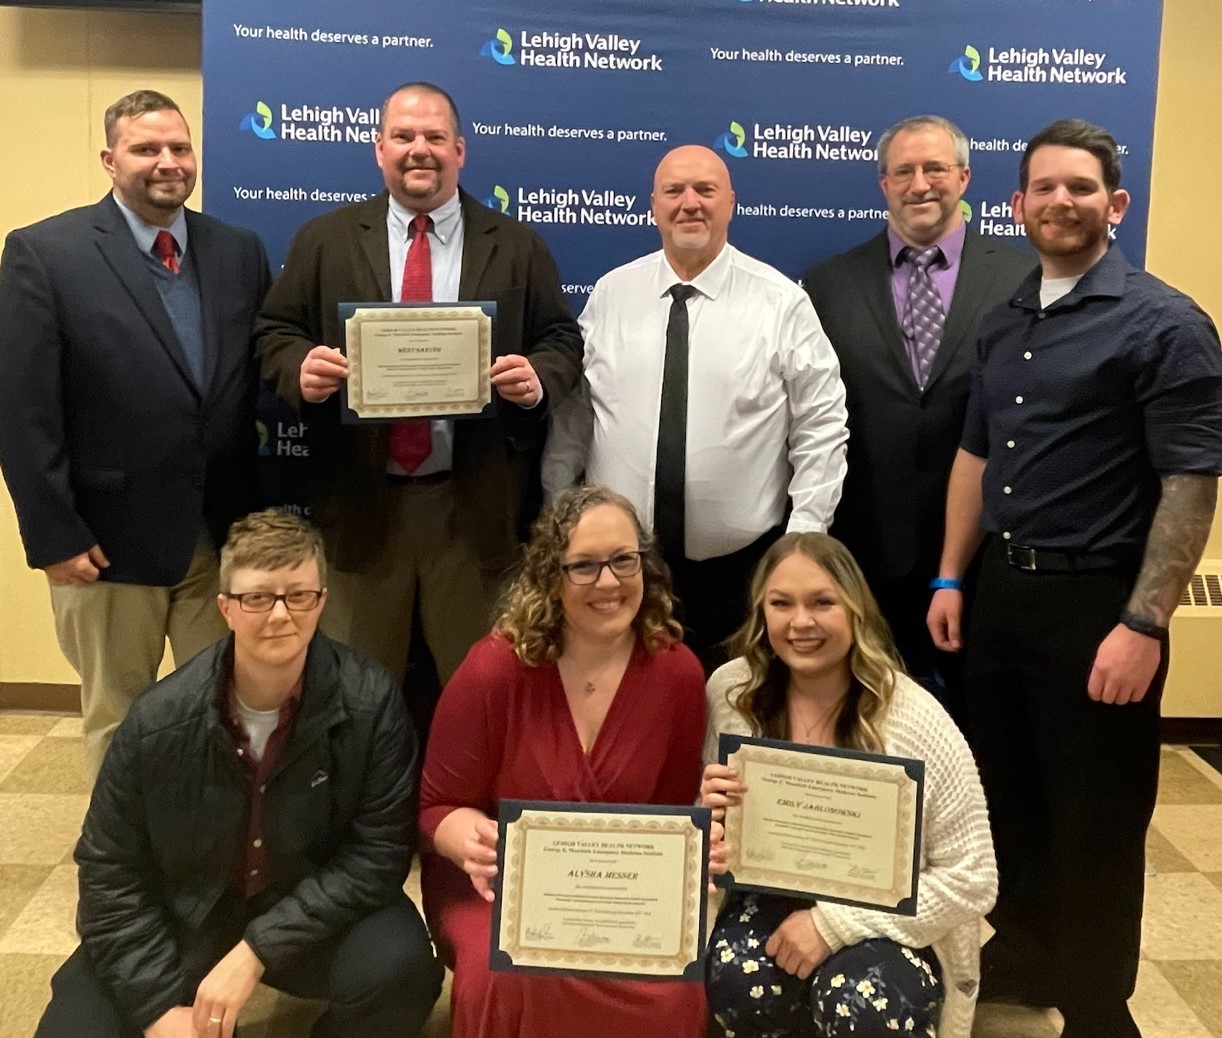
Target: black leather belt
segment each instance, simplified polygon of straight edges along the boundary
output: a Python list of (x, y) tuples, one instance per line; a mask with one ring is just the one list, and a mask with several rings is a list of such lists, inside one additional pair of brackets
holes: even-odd
[(1133, 568), (1133, 557), (1106, 554), (1067, 552), (1034, 548), (999, 540), (1005, 559), (1010, 566), (1027, 571), (1053, 573), (1095, 572)]
[(449, 480), (452, 474), (450, 470), (446, 470), (419, 476), (405, 474), (387, 473), (386, 478), (391, 485), (398, 486), (435, 484)]

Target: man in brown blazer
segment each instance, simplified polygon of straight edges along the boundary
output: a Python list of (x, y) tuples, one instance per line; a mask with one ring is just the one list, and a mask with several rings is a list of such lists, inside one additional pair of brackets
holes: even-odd
[[(400, 677), (407, 661), (414, 612), (444, 683), (472, 643), (487, 630), (498, 584), (540, 500), (538, 463), (549, 408), (565, 397), (581, 377), (581, 334), (565, 303), (555, 265), (543, 241), (530, 229), (480, 204), (457, 185), (466, 152), (457, 109), (448, 94), (430, 83), (410, 83), (395, 90), (386, 101), (374, 153), (388, 189), (374, 198), (318, 217), (299, 229), (255, 326), (264, 373), (284, 399), (302, 409), (313, 466), (314, 518), (322, 528), (333, 568), (322, 627), (330, 636), (374, 657)], [(341, 425), (338, 389), (348, 373), (337, 309), (339, 302), (431, 300), (490, 300), (498, 304), (492, 369), (495, 411), (491, 418)]]

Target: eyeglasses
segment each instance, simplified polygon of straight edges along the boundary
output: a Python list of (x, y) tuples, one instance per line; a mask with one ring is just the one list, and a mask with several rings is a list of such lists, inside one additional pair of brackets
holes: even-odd
[(614, 576), (621, 579), (636, 575), (641, 570), (643, 551), (622, 552), (606, 560), (584, 560), (561, 564), (560, 569), (573, 585), (586, 585), (595, 584), (599, 579), (604, 568), (609, 569)]
[(225, 597), (238, 602), (242, 611), (250, 613), (265, 613), (273, 610), (277, 602), (283, 602), (289, 612), (304, 612), (315, 608), (322, 598), (323, 590), (295, 590), (287, 593), (279, 594), (262, 591), (243, 593), (225, 593)]
[(955, 163), (949, 164), (930, 162), (917, 167), (912, 165), (903, 165), (895, 167), (887, 172), (886, 176), (896, 184), (906, 184), (914, 178), (916, 172), (919, 168), (926, 181), (932, 184), (945, 181), (953, 169), (961, 168), (962, 164)]

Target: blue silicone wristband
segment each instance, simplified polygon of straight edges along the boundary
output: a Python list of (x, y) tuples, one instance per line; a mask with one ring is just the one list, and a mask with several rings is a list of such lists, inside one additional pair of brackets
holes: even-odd
[(929, 586), (931, 590), (940, 590), (944, 589), (961, 591), (963, 587), (962, 581), (956, 578), (942, 577), (938, 577), (931, 580)]

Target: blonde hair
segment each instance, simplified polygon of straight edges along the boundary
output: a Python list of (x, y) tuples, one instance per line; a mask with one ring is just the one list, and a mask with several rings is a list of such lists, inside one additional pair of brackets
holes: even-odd
[(853, 643), (849, 651), (850, 687), (835, 719), (835, 740), (838, 747), (881, 753), (884, 744), (877, 728), (893, 696), (896, 672), (902, 670), (892, 636), (858, 565), (842, 543), (824, 533), (788, 533), (773, 544), (755, 569), (750, 588), (751, 611), (746, 621), (730, 640), (735, 655), (744, 657), (750, 671), (747, 680), (726, 693), (730, 703), (747, 720), (756, 736), (790, 739), (787, 704), (790, 677), (788, 667), (777, 657), (768, 640), (764, 609), (765, 593), (770, 576), (784, 559), (800, 553), (819, 565), (829, 575), (850, 618)]
[(234, 571), (242, 567), (267, 571), (288, 567), (295, 567), (312, 559), (317, 563), (320, 585), (326, 587), (326, 561), (322, 539), (317, 529), (305, 520), (286, 512), (274, 509), (267, 509), (246, 516), (233, 523), (220, 553), (219, 581), (222, 592), (228, 593)]
[(586, 511), (601, 505), (612, 505), (623, 511), (633, 522), (641, 552), (643, 599), (632, 625), (639, 639), (652, 652), (682, 639), (682, 628), (674, 618), (669, 572), (645, 531), (630, 501), (605, 487), (593, 485), (576, 487), (558, 496), (536, 521), (513, 582), (503, 596), (494, 630), (511, 644), (518, 659), (527, 666), (538, 666), (555, 661), (562, 653), (565, 619), (561, 596), (563, 576), (561, 565), (573, 530)]

